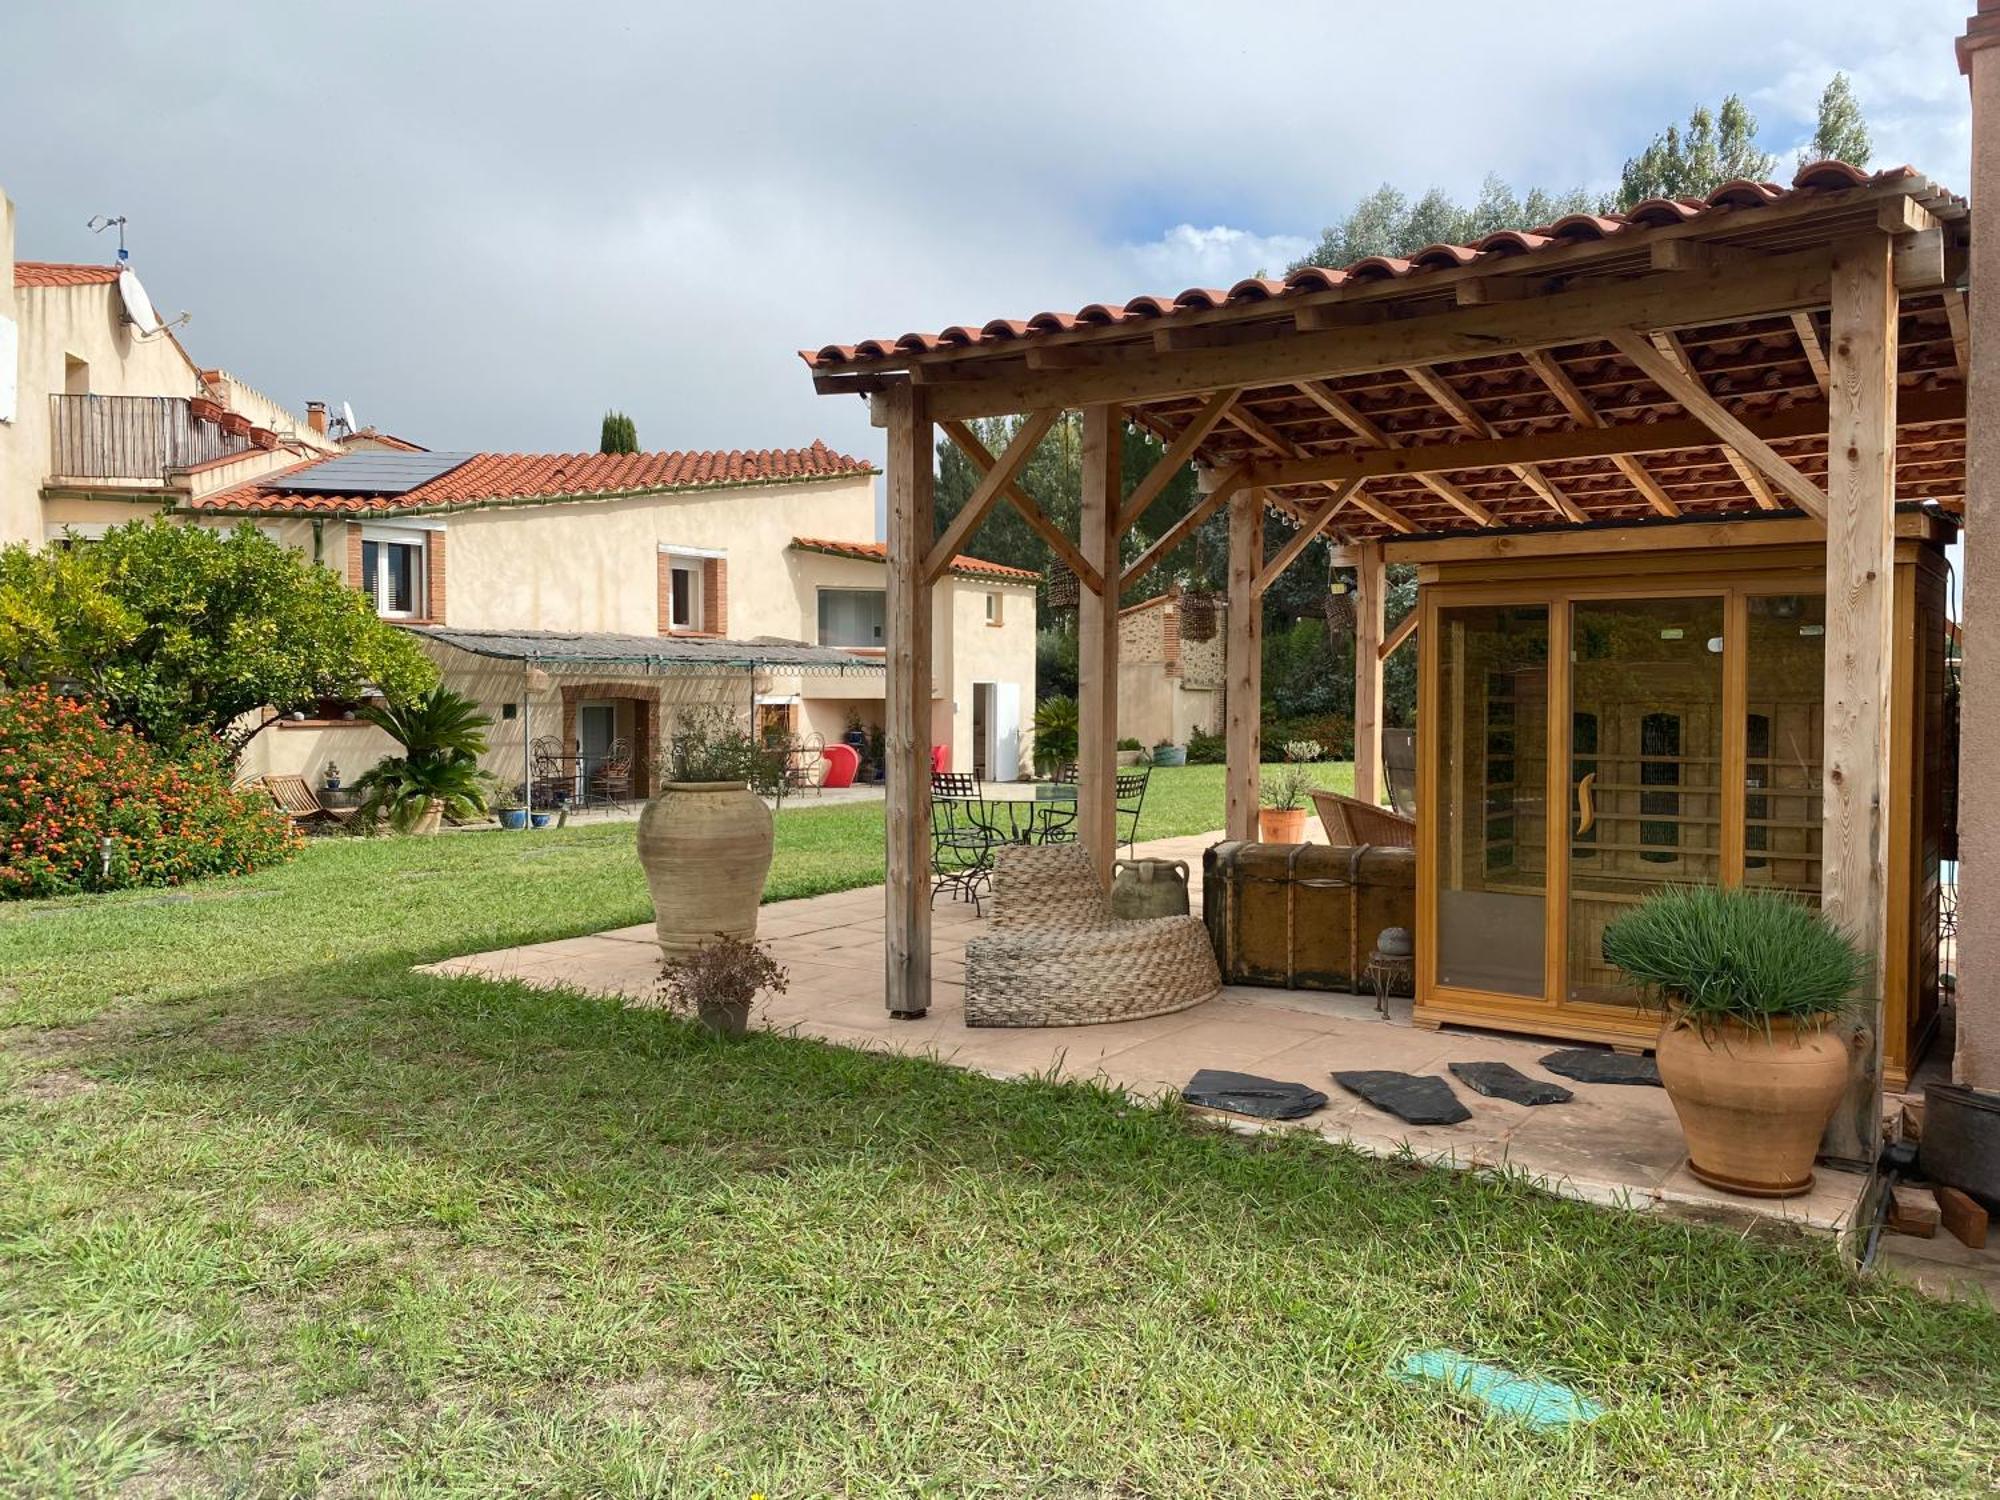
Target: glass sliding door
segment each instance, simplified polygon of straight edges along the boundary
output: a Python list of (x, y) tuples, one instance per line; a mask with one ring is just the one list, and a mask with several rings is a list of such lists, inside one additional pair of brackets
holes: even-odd
[(1544, 604), (1442, 607), (1437, 614), (1438, 816), (1429, 821), (1437, 878), (1435, 982), (1444, 987), (1544, 999), (1546, 984), (1549, 704), (1549, 607)]
[(1634, 1006), (1642, 999), (1602, 957), (1602, 932), (1611, 921), (1663, 884), (1716, 884), (1722, 879), (1725, 603), (1719, 597), (1577, 600), (1571, 606), (1569, 785), (1564, 999), (1571, 1003)]
[(1751, 595), (1745, 602), (1745, 830), (1744, 883), (1781, 887), (1816, 906), (1820, 900), (1821, 870), (1825, 599), (1817, 594)]

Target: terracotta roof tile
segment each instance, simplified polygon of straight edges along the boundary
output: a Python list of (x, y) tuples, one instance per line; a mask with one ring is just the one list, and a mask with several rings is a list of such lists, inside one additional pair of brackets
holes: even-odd
[[(887, 547), (885, 541), (863, 542), (794, 537), (791, 544), (796, 549), (873, 562), (887, 562)], [(1037, 581), (1040, 576), (1037, 572), (1004, 565), (960, 553), (952, 561), (951, 570), (961, 574), (1030, 582)]]
[[(489, 502), (601, 497), (622, 494), (775, 484), (876, 473), (869, 461), (838, 453), (817, 441), (807, 449), (620, 454), (474, 454), (454, 468), (403, 494), (305, 494), (270, 488), (274, 475), (191, 501), (196, 509), (243, 512), (370, 513), (434, 509)], [(283, 473), (295, 474), (311, 465), (299, 465)]]
[(116, 283), (120, 267), (16, 260), (14, 268), (14, 286), (19, 287), (54, 288)]

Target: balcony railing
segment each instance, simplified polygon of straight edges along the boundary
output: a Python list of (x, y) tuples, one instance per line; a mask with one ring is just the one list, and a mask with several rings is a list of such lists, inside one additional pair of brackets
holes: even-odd
[(249, 440), (228, 435), (219, 425), (194, 419), (185, 398), (138, 396), (51, 395), (51, 474), (54, 478), (159, 482), (174, 470), (249, 449)]

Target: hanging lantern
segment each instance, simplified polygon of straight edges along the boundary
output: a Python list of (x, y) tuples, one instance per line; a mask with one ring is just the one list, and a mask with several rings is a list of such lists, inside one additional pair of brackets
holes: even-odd
[(1348, 571), (1336, 567), (1330, 571), (1327, 591), (1323, 600), (1323, 611), (1330, 639), (1343, 639), (1353, 630), (1355, 622), (1355, 595), (1352, 577)]
[(1218, 631), (1217, 595), (1210, 588), (1182, 588), (1179, 597), (1179, 633), (1182, 640), (1194, 643), (1204, 643), (1214, 639)]
[(1050, 562), (1045, 574), (1045, 596), (1048, 607), (1055, 610), (1066, 610), (1076, 608), (1079, 602), (1079, 582), (1075, 573), (1065, 564), (1058, 560)]

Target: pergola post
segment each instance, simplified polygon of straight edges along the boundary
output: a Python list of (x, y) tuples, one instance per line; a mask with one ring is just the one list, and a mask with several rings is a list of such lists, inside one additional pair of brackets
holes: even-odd
[(1821, 1143), (1823, 1154), (1840, 1161), (1871, 1166), (1879, 1149), (1884, 965), (1887, 937), (1889, 751), (1893, 644), (1895, 398), (1897, 362), (1897, 303), (1890, 236), (1874, 233), (1836, 246), (1831, 281), (1827, 522), (1822, 861), (1822, 909), (1872, 958), (1851, 1027), (1850, 1089)]
[[(1969, 297), (1970, 355), (1967, 363), (1964, 636), (1968, 644), (1962, 668), (1959, 780), (1956, 997), (1957, 1021), (1954, 1081), (1973, 1088), (2000, 1091), (2000, 820), (1980, 816), (1980, 795), (2000, 777), (2000, 625), (2000, 294)], [(1970, 278), (1974, 286), (2000, 289), (2000, 0), (1982, 0), (1959, 45), (1960, 66), (1969, 75), (1972, 105)]]
[(1225, 668), (1226, 833), (1231, 840), (1253, 840), (1257, 838), (1260, 785), (1261, 657), (1261, 608), (1255, 584), (1263, 562), (1264, 491), (1239, 487), (1229, 496), (1227, 600)]
[(887, 519), (885, 759), (886, 838), (885, 1001), (891, 1016), (908, 1019), (925, 1015), (930, 999), (931, 927), (929, 895), (932, 656), (932, 586), (925, 574), (925, 556), (934, 542), (933, 460), (934, 434), (924, 389), (908, 383), (891, 386), (881, 394), (887, 417)]
[(1381, 648), (1385, 625), (1385, 570), (1381, 542), (1372, 540), (1355, 543), (1354, 552), (1357, 583), (1355, 602), (1354, 797), (1375, 806), (1380, 803), (1382, 791), (1382, 706), (1384, 670)]
[(1084, 556), (1105, 582), (1101, 591), (1080, 588), (1078, 623), (1079, 652), (1078, 739), (1078, 837), (1102, 883), (1109, 888), (1117, 846), (1116, 763), (1119, 638), (1119, 514), (1122, 497), (1122, 418), (1117, 406), (1096, 405), (1083, 408), (1081, 446), (1080, 546)]

